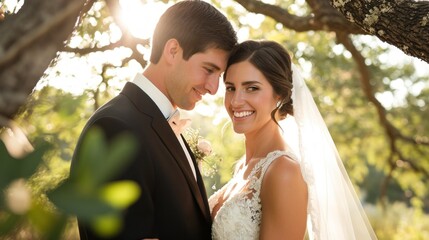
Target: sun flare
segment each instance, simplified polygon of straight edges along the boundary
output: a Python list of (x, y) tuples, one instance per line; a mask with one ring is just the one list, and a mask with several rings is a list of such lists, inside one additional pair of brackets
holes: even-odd
[(169, 4), (165, 4), (159, 1), (150, 0), (145, 3), (139, 0), (120, 0), (121, 12), (121, 17), (124, 22), (129, 29), (133, 36), (144, 39), (150, 38), (154, 30), (156, 24), (161, 15), (169, 6)]

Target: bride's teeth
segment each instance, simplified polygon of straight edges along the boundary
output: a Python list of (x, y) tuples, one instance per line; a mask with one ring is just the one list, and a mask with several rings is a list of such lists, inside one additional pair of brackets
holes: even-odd
[(240, 117), (245, 117), (250, 115), (254, 112), (250, 111), (245, 111), (241, 112), (234, 112), (234, 116), (237, 117), (242, 118)]

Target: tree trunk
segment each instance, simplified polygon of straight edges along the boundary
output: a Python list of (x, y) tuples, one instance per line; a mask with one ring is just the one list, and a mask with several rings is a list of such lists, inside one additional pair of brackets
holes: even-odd
[(27, 1), (17, 14), (7, 15), (5, 19), (0, 23), (0, 117), (11, 119), (16, 114), (40, 79), (52, 60), (55, 59), (57, 52), (63, 48), (65, 42), (72, 32), (78, 18), (80, 12), (84, 5), (85, 0), (58, 0), (52, 1), (40, 0)]
[(337, 9), (351, 22), (355, 23), (371, 35), (375, 35), (380, 39), (388, 43), (397, 47), (407, 54), (418, 58), (429, 63), (429, 1), (407, 0), (378, 0), (374, 1), (360, 0), (345, 1), (343, 0), (330, 0), (332, 5)]

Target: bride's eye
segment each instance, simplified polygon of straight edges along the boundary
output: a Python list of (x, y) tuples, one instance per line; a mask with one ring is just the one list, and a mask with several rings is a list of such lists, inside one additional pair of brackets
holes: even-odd
[(259, 87), (255, 86), (249, 86), (247, 89), (248, 92), (253, 92), (259, 90)]
[(231, 92), (236, 90), (235, 89), (233, 86), (226, 86), (226, 88), (225, 88), (227, 92)]

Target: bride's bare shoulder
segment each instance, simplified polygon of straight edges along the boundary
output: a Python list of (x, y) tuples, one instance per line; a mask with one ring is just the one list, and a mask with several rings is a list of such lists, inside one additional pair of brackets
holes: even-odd
[(274, 160), (268, 168), (265, 174), (263, 181), (263, 188), (268, 188), (268, 190), (275, 191), (281, 189), (285, 190), (286, 188), (290, 189), (294, 189), (298, 190), (297, 188), (301, 189), (306, 187), (306, 186), (301, 170), (299, 163), (287, 156), (281, 156)]

